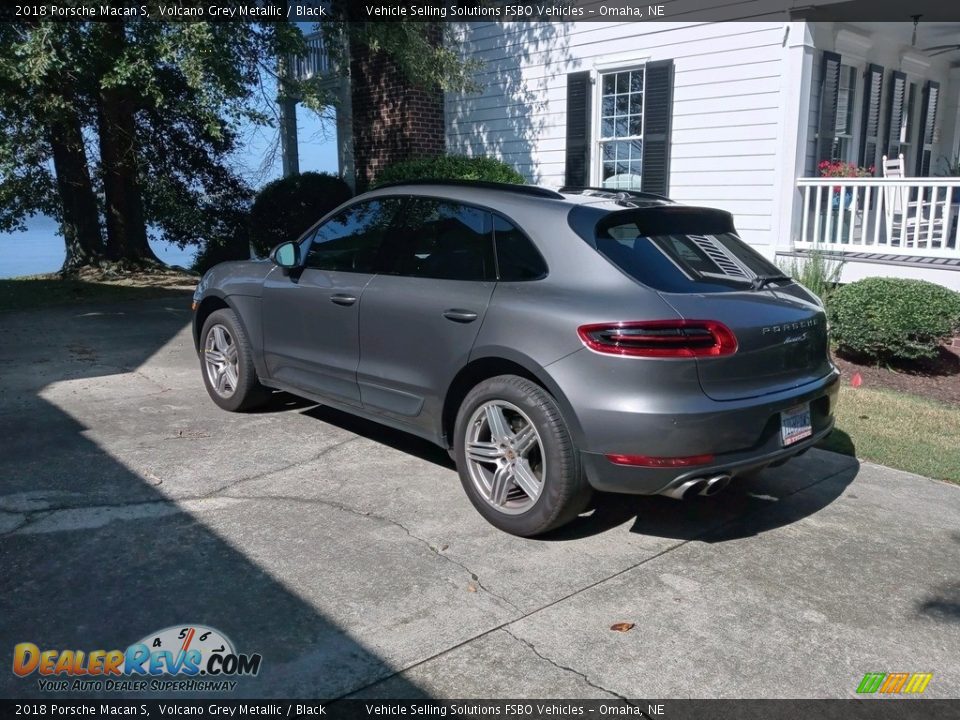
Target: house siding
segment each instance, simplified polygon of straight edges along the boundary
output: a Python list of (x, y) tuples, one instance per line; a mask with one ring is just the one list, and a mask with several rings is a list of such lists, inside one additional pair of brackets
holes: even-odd
[(745, 240), (770, 255), (777, 245), (778, 224), (773, 221), (783, 184), (797, 175), (796, 157), (785, 158), (782, 132), (786, 110), (785, 93), (801, 82), (784, 83), (784, 75), (795, 67), (785, 62), (788, 51), (784, 22), (680, 23), (588, 23), (520, 24), (478, 23), (458, 27), (463, 54), (484, 61), (475, 79), (484, 89), (469, 96), (449, 96), (445, 105), (447, 144), (449, 152), (494, 155), (513, 165), (532, 182), (559, 186), (564, 181), (566, 76), (572, 72), (623, 67), (672, 58), (675, 65), (670, 172), (670, 195), (678, 201), (719, 207), (731, 211)]

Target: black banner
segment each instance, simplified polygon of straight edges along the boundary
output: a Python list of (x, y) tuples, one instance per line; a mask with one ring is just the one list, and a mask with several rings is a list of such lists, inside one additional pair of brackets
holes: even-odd
[(788, 20), (836, 21), (877, 21), (908, 22), (910, 15), (921, 14), (923, 22), (960, 20), (960, 3), (943, 0), (916, 0), (908, 6), (899, 3), (868, 0), (655, 0), (458, 0), (291, 0), (284, 2), (268, 0), (61, 0), (57, 2), (14, 0), (0, 6), (0, 21), (106, 21), (110, 19), (224, 22), (321, 22), (348, 18), (354, 21), (373, 22), (419, 21), (428, 22), (566, 22), (755, 21)]
[(0, 701), (0, 718), (116, 717), (292, 718), (323, 718), (331, 720), (405, 720), (409, 718), (506, 718), (512, 720), (583, 720), (587, 718), (645, 718), (649, 720), (772, 720), (802, 719), (831, 720), (953, 720), (960, 716), (960, 700), (938, 700), (873, 698), (840, 700), (520, 700), (333, 700), (110, 700)]

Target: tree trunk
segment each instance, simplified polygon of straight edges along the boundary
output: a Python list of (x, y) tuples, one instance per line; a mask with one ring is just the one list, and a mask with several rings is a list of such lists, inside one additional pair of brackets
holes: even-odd
[(80, 119), (72, 105), (67, 103), (68, 109), (63, 110), (57, 122), (49, 127), (49, 138), (62, 210), (61, 225), (66, 247), (66, 256), (62, 271), (72, 271), (82, 266), (95, 264), (104, 259), (105, 248), (101, 231), (96, 199), (88, 169)]
[[(112, 260), (141, 264), (145, 262), (158, 262), (148, 243), (141, 187), (138, 176), (135, 107), (126, 89), (122, 87), (101, 88), (98, 99), (98, 130), (106, 207), (107, 253)], [(120, 58), (125, 44), (124, 23), (108, 23), (104, 31), (104, 45), (110, 49), (109, 57)]]

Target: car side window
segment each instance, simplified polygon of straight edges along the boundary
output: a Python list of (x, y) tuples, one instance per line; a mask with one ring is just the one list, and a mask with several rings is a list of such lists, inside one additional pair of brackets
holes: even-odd
[(398, 220), (385, 245), (385, 251), (389, 257), (385, 262), (385, 272), (398, 275), (438, 279), (479, 281), (495, 279), (491, 214), (487, 211), (445, 200), (413, 197), (408, 199)]
[(506, 219), (498, 215), (494, 215), (493, 221), (499, 278), (502, 281), (521, 281), (539, 279), (547, 275), (547, 267), (543, 258), (527, 236)]
[(388, 198), (357, 203), (336, 214), (318, 227), (310, 242), (305, 261), (305, 267), (329, 271), (339, 271), (363, 273), (373, 273), (377, 271), (378, 259), (384, 235), (399, 205), (399, 200)]

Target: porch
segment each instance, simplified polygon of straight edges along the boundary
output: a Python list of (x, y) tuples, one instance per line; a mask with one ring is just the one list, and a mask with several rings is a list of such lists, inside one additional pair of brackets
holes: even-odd
[[(796, 183), (801, 195), (799, 229), (793, 245), (794, 254), (801, 255), (817, 250), (840, 255), (845, 261), (843, 281), (847, 282), (871, 275), (882, 275), (928, 279), (960, 291), (960, 178), (835, 178), (798, 178)], [(876, 266), (890, 265), (886, 270)]]

